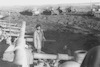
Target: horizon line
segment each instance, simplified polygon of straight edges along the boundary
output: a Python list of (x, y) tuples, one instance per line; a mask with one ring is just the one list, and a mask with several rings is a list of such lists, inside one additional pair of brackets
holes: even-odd
[(0, 6), (0, 8), (3, 7), (25, 7), (32, 6), (37, 7), (50, 6), (54, 6), (63, 5), (67, 5), (65, 6), (69, 5), (72, 6), (79, 5), (83, 5), (87, 4), (85, 5), (96, 4), (100, 4), (100, 2), (91, 2), (93, 3), (88, 2), (86, 3), (68, 3), (56, 4), (50, 4), (38, 5), (19, 5), (7, 6)]

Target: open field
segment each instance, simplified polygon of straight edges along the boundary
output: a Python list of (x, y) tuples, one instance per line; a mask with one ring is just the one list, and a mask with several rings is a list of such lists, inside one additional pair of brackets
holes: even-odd
[[(41, 24), (44, 31), (45, 38), (48, 40), (55, 40), (53, 41), (45, 41), (43, 47), (42, 51), (46, 52), (44, 53), (56, 54), (60, 53), (63, 54), (74, 55), (74, 51), (79, 50), (87, 50), (87, 51), (93, 47), (98, 46), (100, 43), (100, 37), (96, 35), (99, 35), (100, 33), (100, 18), (97, 18), (93, 16), (87, 15), (87, 12), (79, 12), (72, 14), (74, 13), (67, 13), (63, 15), (41, 15), (33, 16), (35, 15), (29, 16), (20, 14), (20, 13), (18, 12), (23, 10), (21, 7), (18, 11), (17, 9), (15, 10), (1, 10), (1, 14), (5, 16), (7, 16), (2, 20), (6, 20), (9, 24), (10, 21), (10, 23), (14, 23), (17, 24), (15, 23), (21, 24), (21, 23), (23, 20), (26, 21), (26, 33), (32, 36), (33, 36), (33, 33), (35, 29), (36, 24)], [(14, 65), (11, 63), (5, 62), (0, 59), (0, 67), (10, 67)], [(76, 9), (85, 10), (89, 8), (91, 7), (85, 8), (84, 9), (80, 7)], [(33, 42), (29, 42), (30, 44), (34, 46)], [(9, 15), (8, 13), (9, 11), (11, 12), (10, 16), (7, 15)], [(1, 50), (4, 49), (3, 47)], [(13, 66), (15, 67), (15, 65)]]
[[(10, 23), (16, 23), (20, 24), (22, 21), (23, 20), (27, 22), (27, 26), (26, 28), (27, 34), (28, 32), (31, 36), (33, 34), (34, 30), (36, 24), (41, 24), (43, 29), (44, 29), (45, 33), (45, 35), (46, 39), (51, 40), (56, 40), (56, 42), (45, 42), (45, 46), (43, 47), (43, 51), (47, 51), (47, 53), (68, 53), (68, 50), (70, 54), (73, 54), (74, 51), (80, 49), (86, 49), (87, 51), (88, 47), (90, 46), (91, 47), (89, 48), (94, 47), (90, 45), (92, 44), (98, 45), (100, 41), (98, 38), (100, 37), (91, 36), (89, 35), (88, 37), (88, 34), (92, 34), (91, 33), (95, 35), (100, 34), (100, 22), (99, 18), (95, 18), (94, 16), (90, 16), (86, 15), (86, 12), (80, 12), (73, 14), (67, 14), (69, 13), (62, 15), (41, 15), (33, 16), (35, 15), (29, 16), (20, 14), (18, 11), (11, 11), (10, 14), (11, 15), (7, 17), (3, 20), (7, 20), (9, 23), (9, 19), (10, 19)], [(8, 10), (1, 11), (1, 14), (5, 15), (4, 16), (8, 15), (8, 11), (10, 10)], [(94, 41), (96, 42), (91, 43), (89, 42)], [(90, 8), (88, 7), (89, 8), (84, 8), (84, 10)], [(88, 44), (89, 46), (85, 46), (83, 45), (87, 45)], [(68, 49), (66, 47), (67, 45)]]

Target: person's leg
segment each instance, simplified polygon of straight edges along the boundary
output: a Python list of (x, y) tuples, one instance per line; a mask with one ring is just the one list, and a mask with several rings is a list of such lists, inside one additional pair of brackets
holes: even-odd
[(37, 46), (37, 52), (40, 53), (41, 53), (42, 46), (42, 42), (43, 41), (39, 40)]

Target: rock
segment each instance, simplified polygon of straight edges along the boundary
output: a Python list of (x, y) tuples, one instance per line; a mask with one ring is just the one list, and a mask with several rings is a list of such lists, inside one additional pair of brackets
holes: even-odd
[(64, 63), (60, 65), (58, 66), (60, 67), (80, 67), (80, 64), (74, 61), (69, 61)]

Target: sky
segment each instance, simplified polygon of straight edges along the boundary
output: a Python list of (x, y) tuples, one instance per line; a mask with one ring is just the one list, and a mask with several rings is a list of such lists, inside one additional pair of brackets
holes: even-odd
[(51, 5), (62, 4), (75, 3), (85, 3), (96, 2), (100, 2), (100, 0), (0, 0), (0, 6), (21, 6), (34, 5), (38, 6), (45, 5)]

